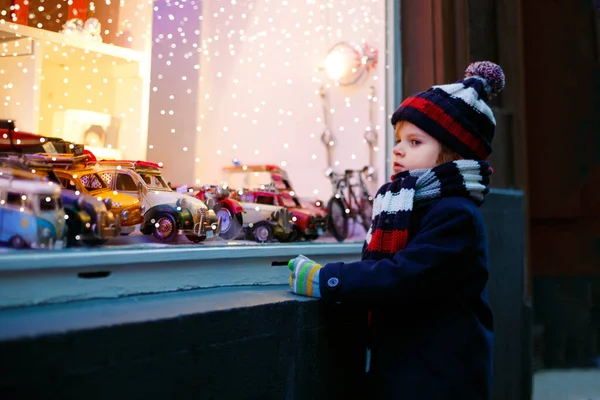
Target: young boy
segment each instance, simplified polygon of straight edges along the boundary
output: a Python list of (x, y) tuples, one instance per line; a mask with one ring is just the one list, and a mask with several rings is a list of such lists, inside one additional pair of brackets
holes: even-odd
[[(290, 260), (290, 285), (294, 293), (318, 298), (361, 314), (361, 322), (365, 326), (364, 345), (363, 398), (422, 400), (451, 399), (490, 399), (492, 372), (492, 313), (487, 299), (488, 259), (484, 224), (479, 209), (488, 191), (490, 169), (486, 159), (491, 152), (491, 143), (495, 130), (495, 119), (486, 101), (504, 88), (504, 74), (499, 66), (490, 62), (476, 62), (467, 68), (464, 80), (452, 84), (436, 86), (407, 98), (394, 113), (391, 121), (395, 129), (396, 144), (393, 149), (394, 173), (392, 180), (381, 187), (374, 200), (372, 225), (367, 234), (361, 261), (350, 263), (330, 263), (324, 266), (303, 256)], [(349, 334), (361, 331), (359, 327)]]

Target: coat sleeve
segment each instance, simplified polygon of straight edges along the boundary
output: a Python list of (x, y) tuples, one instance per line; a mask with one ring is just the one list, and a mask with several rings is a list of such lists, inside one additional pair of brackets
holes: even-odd
[(391, 259), (373, 260), (364, 260), (352, 263), (329, 263), (320, 270), (320, 289), (323, 300), (337, 302), (349, 302), (373, 305), (406, 300), (416, 300), (424, 296), (429, 298), (460, 294), (469, 295), (478, 295), (484, 288), (488, 278), (485, 236), (481, 216), (475, 205), (471, 206), (460, 200), (442, 199), (423, 217), (419, 231), (404, 249), (398, 252)]

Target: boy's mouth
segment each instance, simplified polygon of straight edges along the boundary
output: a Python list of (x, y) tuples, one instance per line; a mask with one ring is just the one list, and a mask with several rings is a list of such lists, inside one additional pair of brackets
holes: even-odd
[(404, 166), (398, 163), (394, 163), (393, 166), (394, 170), (397, 171), (399, 170), (404, 169)]

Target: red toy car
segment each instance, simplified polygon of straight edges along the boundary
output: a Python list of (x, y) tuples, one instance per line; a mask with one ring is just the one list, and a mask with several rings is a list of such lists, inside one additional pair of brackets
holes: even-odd
[(285, 170), (276, 165), (266, 164), (262, 165), (235, 165), (222, 169), (227, 173), (229, 186), (243, 188), (255, 188), (246, 192), (244, 201), (248, 201), (263, 204), (279, 205), (285, 207), (293, 214), (296, 236), (309, 240), (315, 239), (325, 231), (326, 223), (326, 211), (319, 201), (313, 203), (303, 202), (293, 189), (289, 178)]
[(239, 202), (231, 198), (229, 189), (214, 185), (206, 185), (201, 187), (199, 191), (194, 196), (204, 202), (210, 208), (214, 210), (217, 216), (221, 221), (221, 228), (219, 236), (227, 240), (235, 239), (242, 228), (243, 224), (243, 218), (244, 208)]
[(241, 201), (267, 205), (278, 206), (286, 208), (292, 215), (292, 221), (294, 225), (294, 230), (292, 235), (287, 241), (297, 240), (303, 238), (307, 240), (312, 240), (317, 238), (324, 233), (325, 225), (325, 214), (318, 210), (303, 207), (297, 199), (289, 195), (272, 190), (265, 189), (265, 190), (260, 189), (258, 190), (244, 190), (240, 196), (239, 192), (234, 192), (233, 197)]

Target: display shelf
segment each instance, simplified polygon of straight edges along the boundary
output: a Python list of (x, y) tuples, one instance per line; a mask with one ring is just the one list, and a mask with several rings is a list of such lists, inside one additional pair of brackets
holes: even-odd
[[(105, 43), (96, 42), (77, 36), (68, 36), (47, 30), (0, 21), (0, 73), (5, 83), (0, 89), (0, 97), (7, 100), (0, 107), (0, 118), (13, 119), (20, 130), (63, 139), (115, 151), (126, 158), (145, 159), (149, 108), (150, 60), (151, 51), (140, 51)], [(100, 143), (86, 142), (86, 134), (91, 127), (101, 127), (102, 133), (94, 136)]]
[(146, 244), (95, 248), (78, 248), (59, 251), (9, 251), (0, 255), (0, 309), (103, 298), (116, 298), (143, 294), (172, 292), (185, 290), (235, 286), (284, 285), (289, 283), (289, 272), (287, 261), (301, 253), (323, 264), (336, 261), (349, 262), (360, 259), (362, 243), (256, 244), (228, 244), (221, 241), (222, 245), (201, 244), (153, 246)]
[(44, 44), (57, 46), (64, 48), (64, 52), (56, 52), (48, 53), (58, 62), (62, 62), (66, 54), (74, 58), (81, 58), (82, 55), (93, 54), (98, 58), (117, 63), (142, 62), (146, 62), (147, 58), (144, 52), (100, 42), (94, 42), (78, 36), (72, 35), (67, 36), (60, 33), (19, 24), (8, 23), (0, 19), (0, 43), (16, 40), (23, 38), (30, 38), (40, 41)]

